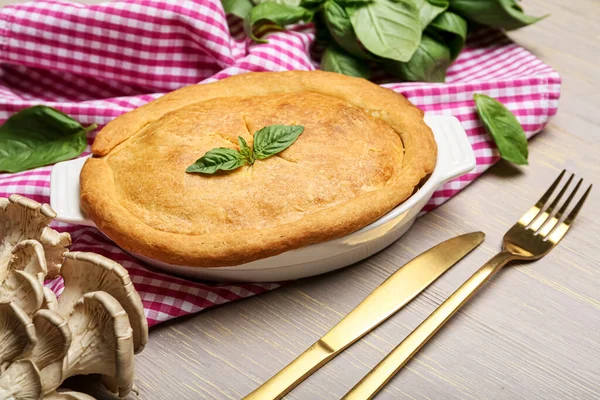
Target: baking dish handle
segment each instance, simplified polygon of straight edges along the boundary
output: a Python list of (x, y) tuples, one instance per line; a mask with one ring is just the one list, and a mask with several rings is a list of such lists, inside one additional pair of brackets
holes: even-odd
[(57, 214), (57, 220), (62, 222), (90, 226), (96, 225), (84, 215), (80, 208), (80, 200), (79, 179), (81, 170), (88, 157), (80, 158), (55, 164), (52, 169), (50, 183), (50, 206)]
[(438, 148), (438, 157), (435, 170), (430, 179), (431, 182), (435, 188), (449, 181), (473, 170), (476, 165), (476, 161), (473, 150), (469, 141), (467, 135), (460, 122), (457, 118), (452, 116), (426, 115), (425, 121), (433, 131)]

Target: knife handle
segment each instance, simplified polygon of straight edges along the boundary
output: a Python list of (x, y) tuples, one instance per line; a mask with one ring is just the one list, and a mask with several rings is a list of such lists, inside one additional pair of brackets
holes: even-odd
[(245, 397), (244, 400), (280, 399), (288, 393), (300, 383), (338, 354), (339, 351), (336, 352), (321, 339), (315, 343), (293, 361), (262, 385)]
[(372, 399), (387, 383), (430, 339), (482, 286), (514, 257), (506, 251), (502, 251), (493, 257), (476, 272), (414, 330), (393, 350), (359, 382), (344, 396), (342, 400), (357, 400)]

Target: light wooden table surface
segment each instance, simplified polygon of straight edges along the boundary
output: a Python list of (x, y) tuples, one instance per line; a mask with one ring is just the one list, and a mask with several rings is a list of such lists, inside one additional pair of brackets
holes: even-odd
[[(551, 182), (561, 169), (567, 168), (592, 183), (600, 183), (600, 4), (599, 0), (527, 0), (524, 5), (533, 15), (553, 14), (537, 24), (509, 35), (558, 70), (564, 79), (558, 115), (530, 144), (530, 167), (516, 168), (501, 162), (446, 204), (418, 220), (408, 233), (391, 247), (359, 264), (336, 273), (308, 279), (262, 295), (158, 326), (151, 330), (149, 345), (136, 359), (137, 379), (141, 399), (238, 399), (249, 393), (317, 340), (393, 272), (420, 252), (454, 235), (482, 229), (488, 235), (484, 244), (452, 269), (402, 311), (329, 363), (287, 396), (291, 399), (336, 399), (343, 395), (500, 247), (502, 235)], [(600, 399), (600, 186), (592, 194), (574, 226), (560, 246), (539, 262), (508, 267), (467, 304), (383, 390), (377, 399)]]

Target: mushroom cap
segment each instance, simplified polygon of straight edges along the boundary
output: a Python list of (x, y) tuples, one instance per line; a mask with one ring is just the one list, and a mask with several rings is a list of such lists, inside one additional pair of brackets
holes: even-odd
[(27, 314), (14, 303), (0, 303), (0, 365), (11, 362), (20, 357), (26, 356), (37, 344), (36, 332), (33, 323)]
[(8, 264), (7, 268), (9, 271), (14, 270), (21, 270), (37, 277), (42, 285), (48, 272), (43, 246), (38, 241), (31, 239), (20, 241), (12, 250), (11, 259)]
[(32, 319), (36, 332), (41, 333), (38, 337), (38, 343), (33, 350), (29, 358), (33, 361), (42, 372), (45, 367), (52, 363), (63, 359), (67, 352), (71, 344), (71, 332), (69, 329), (67, 321), (63, 319), (60, 315), (48, 310), (41, 309), (36, 312)]
[(6, 269), (13, 248), (20, 242), (27, 239), (34, 239), (40, 242), (44, 250), (47, 263), (48, 278), (55, 277), (58, 273), (64, 254), (71, 243), (70, 235), (66, 233), (59, 233), (47, 226), (56, 217), (56, 213), (46, 204), (43, 205), (33, 200), (15, 194), (6, 199), (0, 199), (0, 282), (5, 277), (1, 276)]
[(71, 343), (71, 332), (68, 327), (68, 323), (60, 315), (49, 310), (42, 309), (37, 311), (33, 318), (33, 323), (37, 332), (40, 333), (38, 343), (29, 357), (36, 365), (40, 371), (40, 376), (44, 393), (48, 392), (59, 386), (63, 380), (63, 369), (64, 359), (67, 353)]
[(58, 314), (60, 314), (58, 307), (58, 302), (56, 296), (53, 291), (49, 288), (47, 287), (43, 287), (43, 295), (44, 299), (42, 304), (42, 308), (47, 309), (54, 312)]
[(73, 391), (66, 389), (59, 389), (56, 391), (51, 393), (44, 396), (43, 400), (95, 400), (94, 397), (88, 395), (84, 393)]
[(42, 398), (42, 388), (38, 368), (29, 360), (20, 360), (12, 363), (4, 372), (0, 377), (0, 399), (31, 400), (37, 400)]
[(0, 284), (0, 302), (15, 302), (26, 314), (31, 315), (41, 307), (43, 300), (43, 286), (35, 276), (20, 270), (16, 270), (11, 272), (6, 280)]
[(110, 294), (100, 291), (85, 294), (75, 305), (68, 320), (68, 324), (72, 334), (72, 342), (66, 358), (67, 362), (64, 368), (63, 377), (68, 377), (83, 374), (101, 374), (108, 378), (104, 383), (110, 391), (124, 397), (130, 392), (133, 386), (134, 372), (134, 362), (133, 337), (127, 314), (119, 302)]
[(61, 271), (65, 284), (65, 288), (58, 300), (59, 310), (63, 316), (67, 316), (72, 310), (75, 303), (86, 293), (97, 291), (105, 291), (118, 300), (127, 313), (133, 333), (135, 353), (141, 352), (148, 341), (148, 325), (141, 300), (131, 281), (130, 277), (126, 269), (119, 264), (107, 258), (97, 254), (84, 252), (69, 252), (65, 254), (65, 259)]

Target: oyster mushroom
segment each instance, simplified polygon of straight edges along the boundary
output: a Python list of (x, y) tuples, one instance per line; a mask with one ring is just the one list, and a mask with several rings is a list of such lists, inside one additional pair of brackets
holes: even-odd
[(11, 195), (8, 199), (0, 198), (0, 283), (3, 279), (2, 273), (6, 270), (12, 250), (19, 242), (29, 239), (34, 239), (41, 243), (44, 250), (48, 272), (48, 278), (53, 278), (58, 274), (62, 261), (63, 256), (71, 242), (70, 235), (66, 233), (59, 233), (47, 226), (57, 215), (47, 204), (42, 205), (36, 201), (17, 195)]
[(65, 284), (65, 288), (58, 300), (58, 308), (62, 316), (67, 318), (77, 301), (86, 293), (97, 291), (104, 291), (118, 300), (126, 312), (133, 331), (134, 348), (136, 353), (141, 352), (148, 341), (148, 326), (141, 300), (133, 285), (126, 269), (119, 264), (107, 258), (97, 254), (82, 252), (69, 252), (65, 254), (65, 259), (61, 271)]
[(64, 358), (71, 344), (71, 332), (66, 321), (59, 315), (51, 311), (42, 309), (37, 311), (33, 317), (33, 324), (38, 335), (38, 343), (33, 350), (28, 358), (33, 361), (40, 371), (40, 378), (45, 392), (49, 390), (45, 388), (56, 388), (63, 382), (63, 370)]
[(58, 390), (47, 395), (43, 397), (43, 400), (96, 400), (92, 397), (84, 393), (63, 389), (58, 389)]
[(26, 314), (30, 315), (36, 311), (41, 307), (43, 300), (43, 287), (36, 276), (18, 270), (13, 270), (8, 276), (0, 285), (0, 302), (15, 302)]
[(47, 265), (45, 260), (43, 247), (39, 242), (30, 239), (19, 242), (11, 251), (10, 257), (3, 270), (0, 270), (0, 301), (15, 301), (27, 314), (31, 314), (37, 310), (42, 305), (41, 298), (43, 301), (43, 283), (47, 273)]
[(29, 316), (14, 303), (0, 303), (0, 366), (4, 366), (16, 359), (27, 355), (35, 346), (37, 342), (35, 328)]
[(43, 299), (42, 308), (47, 309), (54, 312), (58, 314), (60, 314), (58, 308), (58, 303), (56, 297), (56, 296), (53, 291), (49, 288), (45, 287), (43, 287)]
[(37, 241), (32, 239), (28, 239), (20, 242), (14, 247), (7, 268), (8, 272), (15, 270), (21, 270), (34, 276), (43, 284), (48, 272), (43, 246)]
[(66, 362), (63, 368), (63, 378), (84, 374), (103, 374), (103, 384), (112, 392), (124, 397), (132, 390), (134, 375), (134, 356), (132, 331), (126, 312), (118, 301), (107, 293), (99, 291), (85, 294), (74, 306), (73, 311), (68, 320), (68, 325), (72, 334), (72, 342), (66, 357)]
[(34, 363), (29, 360), (20, 360), (12, 363), (4, 372), (0, 377), (0, 399), (31, 400), (37, 400), (42, 398), (42, 387), (38, 370)]

